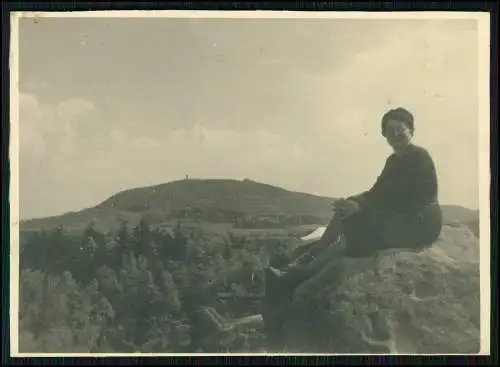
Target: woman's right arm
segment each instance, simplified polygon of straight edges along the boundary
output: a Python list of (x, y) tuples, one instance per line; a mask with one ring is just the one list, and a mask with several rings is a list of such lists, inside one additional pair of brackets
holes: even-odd
[(348, 197), (347, 200), (351, 200), (356, 202), (359, 206), (361, 208), (366, 205), (368, 205), (376, 200), (379, 195), (382, 185), (388, 170), (390, 166), (390, 156), (386, 161), (384, 167), (382, 171), (371, 188), (359, 194)]

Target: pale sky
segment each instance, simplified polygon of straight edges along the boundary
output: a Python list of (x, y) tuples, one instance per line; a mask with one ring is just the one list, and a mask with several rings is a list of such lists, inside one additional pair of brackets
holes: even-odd
[(182, 179), (187, 173), (193, 178), (248, 178), (294, 190), (335, 197), (351, 195), (370, 188), (391, 151), (380, 133), (380, 117), (390, 108), (402, 106), (414, 112), (416, 128), (415, 143), (429, 150), (437, 165), (440, 202), (478, 209), (478, 33), (475, 20), (395, 20), (331, 19), (311, 20), (289, 19), (67, 19), (21, 19), (19, 36), (20, 118), (20, 217), (24, 218), (54, 215), (96, 205), (118, 191)]

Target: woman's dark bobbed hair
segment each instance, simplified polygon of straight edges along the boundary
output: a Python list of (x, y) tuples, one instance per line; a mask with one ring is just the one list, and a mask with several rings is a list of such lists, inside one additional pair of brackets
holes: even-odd
[(406, 124), (413, 135), (414, 131), (414, 117), (407, 109), (401, 107), (392, 109), (387, 112), (383, 115), (381, 125), (382, 133), (385, 137), (386, 126), (389, 120), (393, 120), (400, 121)]

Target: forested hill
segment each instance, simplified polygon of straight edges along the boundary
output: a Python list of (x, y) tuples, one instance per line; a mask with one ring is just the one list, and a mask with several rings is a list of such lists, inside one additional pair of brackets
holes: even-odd
[(191, 179), (171, 182), (154, 186), (125, 190), (114, 195), (94, 207), (53, 217), (34, 219), (21, 222), (21, 231), (56, 228), (61, 225), (69, 229), (74, 228), (83, 229), (92, 221), (102, 230), (117, 229), (123, 220), (135, 225), (140, 219), (145, 219), (152, 224), (174, 221), (179, 218), (189, 218), (204, 222), (233, 223), (250, 218), (258, 218), (276, 222), (292, 222), (287, 224), (296, 225), (299, 221), (323, 223), (331, 216), (331, 204), (334, 199), (304, 193), (289, 191), (279, 187), (247, 180), (210, 179), (205, 180)]
[(332, 198), (316, 196), (305, 193), (289, 191), (279, 187), (248, 180), (233, 180), (221, 179), (191, 180), (175, 181), (161, 185), (124, 191), (113, 196), (99, 205), (100, 208), (114, 208), (122, 210), (129, 210), (140, 204), (143, 210), (159, 208), (173, 211), (180, 210), (188, 206), (203, 208), (211, 208), (216, 207), (222, 210), (241, 212), (252, 215), (281, 214), (293, 214), (328, 215)]
[[(249, 180), (209, 179), (203, 180), (189, 179), (153, 186), (126, 190), (118, 193), (94, 207), (59, 216), (21, 221), (21, 231), (28, 231), (53, 228), (60, 226), (70, 229), (84, 229), (91, 221), (101, 230), (117, 229), (122, 221), (126, 221), (132, 224), (137, 224), (141, 218), (152, 224), (158, 224), (173, 221), (179, 218), (189, 218), (204, 222), (227, 223), (236, 224), (258, 218), (261, 226), (281, 226), (303, 224), (318, 224), (327, 222), (331, 214), (331, 203), (336, 199), (299, 192), (290, 191), (282, 188)], [(466, 222), (477, 220), (477, 212), (457, 206), (444, 206), (445, 219), (449, 221)]]

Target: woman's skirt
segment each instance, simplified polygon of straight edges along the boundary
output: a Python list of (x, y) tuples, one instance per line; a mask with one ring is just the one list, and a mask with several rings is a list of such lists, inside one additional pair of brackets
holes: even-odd
[(345, 256), (350, 257), (367, 257), (372, 255), (378, 251), (391, 248), (423, 248), (432, 245), (437, 239), (441, 232), (443, 219), (441, 209), (438, 204), (430, 204), (417, 214), (407, 214), (393, 213), (387, 214), (377, 213), (373, 211), (363, 210), (350, 217), (346, 218), (343, 222), (343, 234), (347, 244)]

